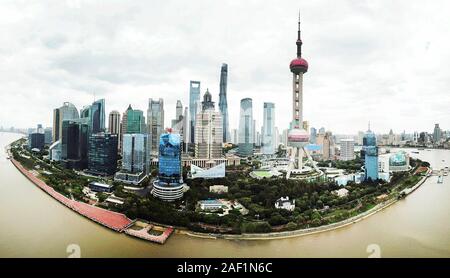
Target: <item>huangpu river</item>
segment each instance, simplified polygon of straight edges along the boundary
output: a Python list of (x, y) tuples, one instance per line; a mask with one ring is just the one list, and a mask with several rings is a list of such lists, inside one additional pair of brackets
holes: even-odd
[[(0, 214), (0, 257), (68, 257), (72, 252), (73, 246), (80, 251), (81, 257), (367, 257), (371, 256), (392, 257), (450, 257), (450, 176), (444, 177), (444, 183), (438, 184), (436, 176), (431, 177), (417, 190), (405, 199), (364, 220), (344, 228), (312, 235), (292, 238), (254, 241), (246, 241), (218, 239), (203, 239), (177, 234), (171, 236), (165, 245), (154, 244), (111, 231), (77, 214), (54, 200), (24, 177), (6, 158), (4, 147), (23, 135), (8, 133), (0, 133)], [(450, 165), (450, 150), (421, 150), (419, 154), (410, 154), (431, 163), (433, 169), (440, 169)]]

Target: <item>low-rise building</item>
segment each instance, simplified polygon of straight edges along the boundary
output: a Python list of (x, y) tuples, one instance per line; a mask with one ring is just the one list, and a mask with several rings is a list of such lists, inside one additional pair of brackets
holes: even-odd
[(113, 189), (114, 186), (113, 185), (105, 184), (97, 182), (91, 182), (90, 184), (89, 182), (89, 187), (92, 191), (97, 192), (104, 192), (111, 193)]
[(215, 199), (212, 199), (208, 200), (202, 200), (198, 202), (198, 204), (201, 210), (205, 210), (212, 211), (221, 209), (223, 207), (223, 203), (219, 200)]
[(222, 193), (228, 193), (228, 186), (220, 185), (212, 185), (214, 186), (210, 186), (209, 189), (210, 192), (213, 193), (221, 194)]
[(348, 196), (349, 191), (347, 189), (343, 188), (341, 188), (341, 189), (333, 191), (333, 193), (337, 195), (340, 199), (341, 198)]
[(289, 198), (287, 195), (286, 197), (282, 197), (278, 199), (275, 203), (275, 208), (278, 209), (282, 209), (290, 211), (293, 211), (295, 208), (295, 200), (289, 200)]

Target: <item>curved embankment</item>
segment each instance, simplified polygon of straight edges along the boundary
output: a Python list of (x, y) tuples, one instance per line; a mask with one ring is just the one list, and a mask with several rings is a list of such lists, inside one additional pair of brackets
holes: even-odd
[(33, 183), (52, 197), (67, 207), (88, 218), (93, 221), (98, 223), (106, 227), (116, 231), (121, 232), (134, 222), (128, 218), (123, 214), (111, 211), (97, 207), (78, 201), (72, 200), (57, 192), (51, 187), (46, 184), (46, 183), (39, 179), (26, 169), (17, 161), (12, 158), (10, 160), (17, 169), (26, 177)]
[[(255, 234), (254, 233), (234, 235), (224, 234), (210, 234), (187, 231), (180, 231), (180, 233), (194, 237), (213, 239), (221, 238), (233, 240), (268, 240), (279, 239), (303, 236), (324, 232), (343, 228), (367, 218), (392, 205), (398, 201), (398, 199), (394, 198), (377, 205), (374, 207), (360, 214), (342, 221), (318, 227), (284, 232), (279, 232)], [(428, 169), (427, 174), (413, 187), (405, 191), (406, 196), (410, 194), (423, 184), (427, 178), (428, 173), (430, 173), (430, 169)]]

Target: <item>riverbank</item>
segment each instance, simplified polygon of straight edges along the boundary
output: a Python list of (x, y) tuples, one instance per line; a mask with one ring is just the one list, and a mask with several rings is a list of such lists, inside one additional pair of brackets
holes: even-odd
[[(193, 237), (211, 239), (216, 239), (221, 238), (231, 240), (267, 240), (291, 238), (310, 235), (340, 229), (356, 223), (365, 219), (385, 209), (402, 199), (393, 198), (379, 204), (372, 208), (356, 216), (334, 223), (327, 225), (312, 228), (290, 231), (282, 232), (260, 233), (256, 234), (252, 233), (245, 233), (237, 235), (221, 234), (203, 233), (187, 231), (179, 231), (180, 234), (184, 234)], [(426, 181), (431, 170), (432, 169), (428, 167), (427, 174), (412, 187), (408, 189), (403, 190), (405, 197), (413, 192), (418, 188)]]
[(8, 156), (13, 165), (30, 181), (54, 199), (68, 208), (89, 219), (107, 228), (120, 233), (124, 232), (127, 235), (155, 243), (164, 244), (169, 237), (173, 233), (173, 228), (169, 227), (164, 229), (161, 235), (156, 236), (143, 233), (137, 233), (130, 228), (135, 222), (135, 220), (131, 220), (123, 214), (94, 206), (78, 201), (70, 199), (55, 191), (54, 189), (38, 178), (31, 172), (22, 166), (19, 162), (14, 159), (8, 150)]

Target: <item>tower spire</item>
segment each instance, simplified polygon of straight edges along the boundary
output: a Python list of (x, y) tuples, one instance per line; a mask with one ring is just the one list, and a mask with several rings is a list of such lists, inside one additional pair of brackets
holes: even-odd
[(296, 44), (297, 46), (297, 57), (300, 58), (301, 56), (301, 50), (302, 42), (301, 37), (300, 20), (300, 9), (299, 9), (298, 26), (298, 36)]

